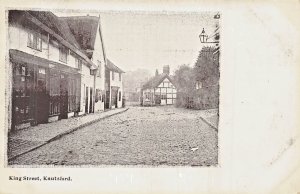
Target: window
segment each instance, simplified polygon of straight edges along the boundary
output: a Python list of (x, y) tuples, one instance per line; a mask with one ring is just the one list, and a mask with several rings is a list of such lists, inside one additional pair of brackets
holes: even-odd
[(121, 91), (119, 91), (119, 101), (121, 101)]
[(36, 50), (42, 51), (42, 44), (41, 35), (40, 33), (28, 32), (28, 41), (27, 46)]
[(112, 71), (112, 80), (114, 80), (114, 71)]
[(59, 48), (59, 61), (66, 63), (67, 63), (68, 49), (65, 47), (61, 45)]
[(121, 73), (119, 73), (119, 81), (121, 81)]
[(100, 77), (101, 77), (101, 62), (100, 61), (96, 61), (98, 62), (98, 67), (97, 76)]
[(75, 67), (81, 71), (82, 69), (82, 60), (78, 58), (75, 58)]
[(196, 89), (198, 89), (202, 88), (202, 83), (200, 81), (196, 81)]

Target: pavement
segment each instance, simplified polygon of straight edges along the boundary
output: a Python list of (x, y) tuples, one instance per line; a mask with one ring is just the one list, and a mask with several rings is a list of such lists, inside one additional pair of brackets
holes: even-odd
[(117, 109), (114, 109), (102, 112), (94, 113), (71, 118), (67, 119), (59, 120), (51, 123), (41, 124), (12, 132), (8, 136), (8, 144), (7, 155), (8, 161), (39, 148), (51, 142), (60, 138), (65, 135), (73, 132), (81, 128), (85, 127), (101, 120), (120, 113), (124, 112), (128, 110), (128, 108), (121, 108)]

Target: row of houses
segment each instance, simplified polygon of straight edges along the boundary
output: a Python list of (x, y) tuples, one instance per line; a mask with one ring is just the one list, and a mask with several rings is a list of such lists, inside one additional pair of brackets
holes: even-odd
[(35, 125), (61, 119), (65, 119), (70, 117), (102, 111), (106, 109), (117, 108), (122, 106), (123, 87), (122, 86), (122, 77), (123, 71), (107, 58), (103, 41), (103, 35), (101, 30), (100, 17), (91, 16), (69, 17), (59, 17), (51, 12), (42, 11), (11, 10), (7, 12), (8, 16), (8, 45), (6, 72), (6, 108), (9, 132), (22, 125)]

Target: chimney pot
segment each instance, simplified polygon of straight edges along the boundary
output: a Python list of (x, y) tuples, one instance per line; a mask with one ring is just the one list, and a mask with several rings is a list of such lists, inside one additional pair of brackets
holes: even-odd
[(169, 65), (165, 65), (164, 67), (163, 65), (163, 73), (167, 74), (168, 76), (170, 72), (170, 68)]

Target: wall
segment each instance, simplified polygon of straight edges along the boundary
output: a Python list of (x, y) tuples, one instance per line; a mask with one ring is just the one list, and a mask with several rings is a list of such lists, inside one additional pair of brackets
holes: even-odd
[[(114, 80), (112, 80), (112, 71), (110, 71), (110, 80), (111, 86), (115, 86), (119, 87), (118, 94), (118, 107), (122, 107), (122, 101), (123, 91), (124, 93), (123, 88), (123, 76), (121, 73), (121, 81), (119, 81), (119, 73), (115, 72), (114, 73)], [(119, 93), (121, 90), (121, 98), (119, 101)]]
[[(84, 114), (85, 112), (86, 100), (85, 102), (86, 94), (86, 87), (88, 87), (88, 102), (87, 107), (88, 105), (88, 110), (89, 112), (90, 96), (90, 88), (93, 88), (94, 90), (94, 76), (90, 75), (90, 68), (85, 65), (82, 65), (81, 80), (81, 94), (80, 113), (78, 114)], [(94, 97), (92, 97), (93, 99), (94, 101)]]
[[(98, 65), (99, 61), (101, 65), (100, 72), (101, 70), (101, 75), (100, 77), (96, 76), (96, 81), (95, 92), (97, 88), (98, 89), (102, 91), (106, 90), (105, 89), (105, 60), (103, 55), (103, 51), (102, 44), (99, 31), (100, 26), (98, 25), (96, 38), (95, 41), (94, 50), (92, 59), (91, 59), (94, 64)], [(95, 103), (95, 111), (103, 111), (104, 109), (104, 102), (100, 101), (99, 101)], [(98, 70), (99, 72), (99, 69)]]
[(14, 25), (9, 25), (9, 32), (8, 36), (9, 42), (9, 49), (15, 49), (43, 58), (48, 58), (48, 45), (47, 40), (48, 38), (46, 33), (43, 33), (42, 36), (42, 51), (40, 51), (30, 48), (27, 46), (28, 38), (28, 33), (29, 29), (26, 29), (18, 24), (12, 24)]
[[(50, 39), (49, 50), (48, 52), (48, 37), (47, 33), (43, 32), (42, 35), (42, 50), (40, 51), (27, 47), (28, 37), (28, 32), (30, 29), (25, 28), (18, 24), (14, 24), (9, 26), (8, 30), (9, 38), (9, 49), (16, 49), (27, 53), (36, 56), (43, 58), (71, 67), (75, 68), (75, 57), (69, 54), (67, 59), (67, 63), (62, 63), (64, 62), (59, 61), (59, 42), (56, 40)], [(94, 76), (90, 74), (90, 68), (83, 63), (82, 67), (81, 76), (81, 95), (80, 110), (80, 114), (83, 114), (85, 109), (85, 90), (84, 86), (95, 89), (94, 84)], [(102, 81), (103, 87), (104, 89), (104, 81)], [(89, 104), (90, 102), (90, 95), (89, 97)], [(11, 93), (8, 95), (11, 96)]]

